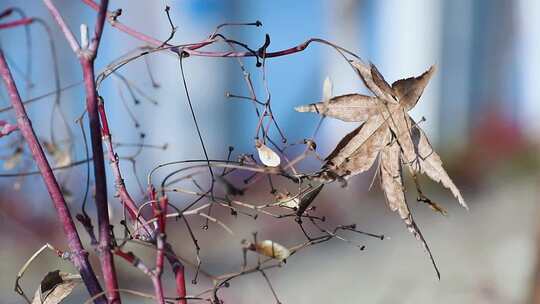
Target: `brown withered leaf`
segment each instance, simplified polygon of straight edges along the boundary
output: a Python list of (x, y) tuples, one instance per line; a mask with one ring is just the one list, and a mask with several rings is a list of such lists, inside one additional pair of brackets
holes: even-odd
[(425, 134), (408, 113), (417, 103), (435, 70), (434, 65), (420, 76), (398, 80), (390, 86), (373, 64), (367, 65), (358, 61), (350, 61), (362, 81), (375, 96), (367, 96), (359, 94), (349, 94), (335, 97), (327, 101), (301, 106), (295, 109), (300, 112), (314, 112), (349, 122), (354, 121), (363, 123), (359, 127), (344, 137), (326, 159), (318, 177), (327, 182), (338, 180), (342, 181), (367, 170), (372, 167), (378, 156), (380, 160), (379, 173), (382, 188), (389, 206), (393, 211), (397, 211), (411, 233), (421, 242), (428, 254), (436, 270), (438, 277), (440, 276), (429, 248), (414, 220), (409, 209), (404, 192), (402, 167), (406, 166), (413, 176), (421, 173), (449, 189), (461, 205), (468, 208), (459, 191), (444, 169), (440, 158), (433, 149)]
[(48, 273), (42, 280), (40, 285), (36, 291), (31, 304), (57, 304), (70, 295), (74, 288), (82, 282), (80, 275), (64, 273), (57, 270)]
[(325, 184), (321, 184), (317, 186), (312, 188), (311, 187), (305, 190), (299, 197), (299, 204), (298, 209), (296, 212), (297, 216), (301, 216), (311, 204), (317, 196), (318, 196), (324, 185)]

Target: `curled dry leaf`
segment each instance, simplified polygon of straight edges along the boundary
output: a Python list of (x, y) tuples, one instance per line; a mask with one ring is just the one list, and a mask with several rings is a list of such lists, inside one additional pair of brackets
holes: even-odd
[(300, 196), (300, 200), (298, 209), (296, 213), (299, 216), (301, 216), (319, 194), (322, 189), (324, 185), (325, 184), (321, 184), (315, 187), (310, 187), (303, 192)]
[(280, 165), (280, 159), (279, 155), (263, 143), (257, 139), (256, 144), (256, 148), (258, 152), (260, 160), (265, 166), (272, 167), (276, 167)]
[(266, 240), (259, 242), (250, 247), (250, 249), (256, 251), (256, 252), (265, 256), (273, 258), (277, 260), (282, 261), (286, 259), (290, 256), (291, 252), (287, 248), (282, 245), (271, 240)]
[(40, 285), (36, 291), (31, 304), (57, 304), (70, 295), (76, 286), (82, 282), (80, 275), (65, 273), (55, 270), (57, 271), (50, 272), (43, 278)]
[(460, 192), (443, 168), (441, 159), (433, 149), (425, 134), (409, 115), (408, 113), (417, 103), (435, 70), (433, 66), (419, 76), (396, 81), (390, 86), (373, 64), (367, 65), (358, 61), (351, 61), (351, 65), (355, 68), (362, 81), (375, 96), (368, 96), (357, 94), (351, 94), (334, 97), (329, 100), (295, 108), (300, 112), (312, 112), (350, 122), (353, 121), (362, 122), (361, 126), (345, 136), (327, 158), (317, 177), (326, 182), (346, 179), (370, 169), (379, 155), (380, 157), (379, 175), (381, 179), (381, 185), (390, 208), (398, 213), (410, 231), (423, 245), (435, 266), (429, 248), (413, 219), (405, 198), (403, 182), (402, 165), (414, 176), (422, 173), (450, 190), (459, 203), (466, 208), (468, 208)]

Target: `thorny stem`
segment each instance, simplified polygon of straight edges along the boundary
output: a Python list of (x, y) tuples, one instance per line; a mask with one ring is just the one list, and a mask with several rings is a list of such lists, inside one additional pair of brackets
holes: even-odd
[[(2, 50), (0, 50), (0, 74), (6, 86), (10, 99), (12, 105), (16, 113), (18, 127), (26, 141), (44, 180), (47, 189), (52, 200), (65, 233), (67, 237), (68, 245), (72, 253), (72, 261), (79, 272), (90, 294), (94, 296), (102, 292), (102, 289), (88, 260), (88, 255), (83, 247), (64, 197), (44, 153), (25, 110), (15, 83), (13, 79)], [(105, 297), (97, 297), (94, 302), (99, 304), (106, 303)]]

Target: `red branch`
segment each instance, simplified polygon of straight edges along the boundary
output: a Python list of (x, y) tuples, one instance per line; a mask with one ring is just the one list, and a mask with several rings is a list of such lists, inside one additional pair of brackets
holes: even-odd
[[(272, 58), (290, 55), (304, 50), (313, 42), (317, 42), (336, 47), (335, 45), (325, 40), (317, 38), (312, 38), (296, 46), (283, 50), (272, 52), (266, 52), (266, 48), (257, 52), (250, 52), (246, 51), (238, 52), (231, 51), (221, 52), (199, 51), (197, 50), (216, 41), (217, 40), (209, 39), (185, 48), (171, 48), (171, 51), (179, 53), (183, 52), (192, 56), (211, 57), (253, 57), (257, 56), (263, 58)], [(167, 44), (163, 44), (163, 42), (135, 30), (117, 21), (114, 14), (109, 12), (108, 15), (109, 16), (108, 20), (111, 25), (121, 31), (139, 40), (156, 47), (163, 46), (170, 47), (171, 45)], [(99, 6), (93, 0), (81, 0), (86, 4), (93, 9), (97, 10)]]
[(80, 54), (80, 48), (79, 44), (77, 40), (65, 22), (62, 16), (55, 6), (52, 2), (52, 0), (43, 0), (43, 1), (53, 18), (60, 28), (69, 44), (73, 51), (79, 56)]
[(95, 185), (96, 190), (95, 197), (97, 210), (99, 233), (99, 253), (102, 270), (107, 291), (107, 296), (110, 303), (120, 303), (117, 278), (111, 251), (110, 222), (108, 212), (106, 177), (100, 127), (99, 116), (97, 109), (97, 95), (94, 78), (94, 67), (93, 62), (85, 59), (80, 59), (83, 69), (86, 94), (86, 105), (90, 127), (93, 161)]
[(13, 132), (14, 131), (18, 130), (18, 126), (17, 125), (13, 125), (2, 120), (0, 120), (0, 137), (6, 136)]
[[(98, 103), (98, 108), (101, 120), (103, 136), (103, 140), (107, 146), (108, 156), (115, 179), (115, 184), (117, 188), (117, 192), (122, 202), (127, 209), (132, 219), (137, 220), (138, 211), (137, 206), (129, 194), (127, 190), (120, 170), (118, 157), (114, 150), (112, 139), (109, 128), (105, 108), (102, 101)], [(156, 263), (159, 275), (163, 266), (163, 261), (164, 251), (167, 251), (166, 257), (172, 268), (175, 277), (177, 293), (180, 298), (179, 304), (185, 304), (186, 291), (184, 267), (174, 253), (172, 247), (158, 236), (157, 244), (158, 250), (158, 258), (161, 262)], [(113, 13), (107, 12), (107, 19), (111, 25), (121, 31), (155, 46), (163, 45), (163, 42), (141, 33), (130, 28), (117, 21)], [(159, 276), (151, 278), (159, 301), (163, 296), (163, 292)], [(83, 0), (83, 2), (93, 9), (98, 11), (99, 5), (91, 0)], [(211, 43), (210, 41), (205, 41), (193, 47), (194, 49), (202, 47)], [(152, 231), (143, 217), (143, 224), (150, 236)]]
[[(131, 36), (139, 40), (144, 41), (151, 45), (158, 46), (162, 45), (163, 42), (154, 38), (139, 32), (127, 26), (116, 20), (116, 14), (109, 12), (107, 12), (107, 19), (110, 24), (114, 27), (121, 31), (126, 33)], [(91, 0), (81, 0), (88, 6), (97, 11), (99, 8), (98, 4)]]
[[(117, 155), (114, 150), (112, 142), (112, 136), (109, 129), (108, 122), (104, 106), (103, 100), (99, 97), (98, 106), (98, 111), (100, 116), (102, 128), (102, 138), (105, 143), (107, 147), (107, 153), (108, 157), (112, 170), (115, 180), (116, 189), (121, 201), (127, 210), (132, 220), (136, 219), (138, 213), (138, 209), (136, 204), (129, 194), (125, 186), (124, 180), (123, 180), (119, 166), (119, 159)], [(147, 223), (144, 220), (143, 223)]]
[(28, 25), (35, 21), (35, 19), (33, 18), (23, 18), (21, 19), (9, 22), (4, 23), (0, 23), (0, 30), (5, 29), (12, 28), (23, 25)]
[(150, 277), (154, 276), (154, 273), (137, 257), (131, 252), (125, 252), (119, 249), (114, 249), (114, 254), (120, 257), (128, 262), (138, 269), (142, 271), (142, 272)]
[(98, 108), (98, 99), (95, 81), (94, 61), (96, 56), (103, 29), (105, 17), (108, 5), (108, 0), (102, 0), (99, 6), (98, 15), (95, 28), (95, 34), (89, 49), (81, 49), (73, 34), (65, 22), (62, 16), (51, 0), (43, 0), (48, 9), (62, 31), (75, 54), (79, 57), (83, 72), (83, 77), (85, 86), (86, 100), (86, 107), (88, 115), (92, 149), (95, 187), (95, 199), (97, 211), (98, 222), (99, 240), (98, 251), (108, 299), (109, 303), (120, 303), (120, 296), (118, 290), (118, 282), (114, 265), (112, 250), (111, 233), (107, 199), (106, 176), (101, 135), (101, 129)]
[(178, 296), (181, 297), (177, 304), (186, 304), (187, 302), (185, 298), (187, 294), (185, 282), (185, 273), (183, 264), (179, 260), (176, 256), (170, 244), (166, 243), (165, 245), (166, 257), (170, 265), (175, 276), (175, 284)]
[[(101, 293), (102, 289), (88, 260), (88, 254), (84, 249), (77, 232), (68, 207), (62, 193), (31, 124), (24, 107), (15, 83), (13, 79), (2, 50), (0, 50), (0, 74), (6, 86), (9, 95), (10, 101), (16, 113), (18, 127), (26, 141), (33, 157), (45, 183), (47, 189), (52, 200), (67, 238), (68, 245), (72, 254), (72, 260), (75, 266), (78, 270), (90, 294), (94, 296)], [(106, 302), (105, 297), (97, 297), (93, 302), (101, 304)]]

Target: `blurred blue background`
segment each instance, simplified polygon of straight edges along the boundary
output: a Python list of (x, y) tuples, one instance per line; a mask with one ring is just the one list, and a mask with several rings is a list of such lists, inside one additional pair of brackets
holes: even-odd
[[(263, 27), (228, 27), (222, 31), (229, 37), (257, 48), (263, 44), (266, 32), (271, 36), (270, 51), (290, 48), (312, 37), (323, 38), (348, 49), (376, 65), (389, 82), (423, 73), (433, 63), (438, 68), (412, 115), (416, 119), (427, 118), (422, 125), (470, 205), (470, 213), (459, 209), (449, 194), (426, 181), (429, 190), (451, 213), (444, 218), (414, 203), (413, 193), (409, 195), (414, 211), (442, 271), (442, 280), (438, 283), (420, 247), (408, 233), (397, 216), (388, 210), (378, 189), (367, 192), (373, 173), (354, 179), (346, 190), (329, 186), (318, 200), (318, 205), (337, 222), (355, 222), (367, 230), (391, 236), (385, 241), (366, 240), (367, 250), (361, 253), (337, 241), (313, 248), (270, 275), (283, 303), (329, 302), (334, 303), (457, 303), (532, 303), (536, 270), (538, 218), (538, 150), (540, 127), (540, 1), (475, 0), (353, 1), (253, 1), (235, 0), (129, 1), (113, 0), (109, 9), (123, 8), (120, 21), (158, 39), (167, 39), (170, 29), (163, 8), (171, 6), (171, 18), (179, 28), (172, 42), (176, 44), (202, 41), (221, 23), (262, 21)], [(130, 192), (142, 197), (135, 175), (145, 184), (146, 173), (161, 162), (203, 156), (186, 100), (176, 56), (159, 52), (124, 68), (119, 72), (159, 105), (154, 105), (136, 91), (141, 105), (134, 105), (126, 86), (116, 76), (107, 79), (100, 90), (105, 99), (114, 140), (123, 144), (139, 143), (142, 131), (146, 145), (169, 145), (166, 150), (145, 147), (135, 160), (136, 172), (128, 159), (121, 162)], [(190, 93), (210, 158), (225, 158), (230, 144), (240, 153), (255, 153), (253, 138), (257, 122), (251, 103), (225, 98), (226, 92), (241, 95), (249, 94), (236, 59), (191, 57), (183, 62)], [(332, 79), (334, 95), (367, 91), (345, 61), (331, 48), (315, 44), (300, 53), (267, 61), (267, 77), (275, 116), (291, 143), (311, 136), (318, 122), (318, 116), (293, 112), (294, 106), (321, 100), (323, 79)], [(64, 247), (62, 234), (39, 176), (23, 178), (2, 178), (0, 204), (0, 293), (4, 303), (20, 303), (11, 287), (18, 267), (45, 242)], [(26, 75), (28, 50), (23, 29), (1, 30), (0, 44), (14, 70), (24, 100), (55, 90), (51, 49), (43, 26), (32, 26), (31, 75)], [(257, 228), (269, 237), (279, 235), (281, 242), (291, 245), (301, 240), (301, 235), (284, 238), (282, 227), (230, 221), (240, 231), (231, 239), (217, 230), (199, 235), (205, 246), (202, 253), (208, 271), (218, 273), (236, 268), (240, 260), (239, 242)], [(58, 68), (62, 87), (82, 81), (79, 63), (40, 1), (3, 0), (0, 9), (17, 6), (29, 16), (39, 17), (50, 27), (59, 59)], [(53, 105), (52, 95), (26, 107), (40, 138), (47, 141), (68, 139), (69, 134)], [(78, 85), (61, 93), (61, 107), (75, 139), (71, 160), (85, 159), (84, 146), (76, 120), (84, 111), (84, 90)], [(98, 71), (117, 58), (143, 44), (107, 25), (96, 64)], [(273, 301), (262, 278), (244, 277), (226, 291), (232, 301), (247, 303), (265, 298), (265, 304)], [(33, 170), (29, 156), (15, 153), (21, 137), (1, 138), (4, 174)], [(327, 119), (316, 138), (319, 153), (327, 155), (343, 135), (358, 125)], [(96, 13), (78, 1), (56, 0), (72, 31), (78, 33), (81, 22), (92, 26)], [(77, 212), (84, 192), (86, 168), (82, 166), (57, 173)], [(32, 292), (45, 272), (59, 266), (50, 256), (34, 269), (25, 286)], [(254, 59), (244, 59), (261, 100), (266, 95), (260, 68), (256, 68)], [(138, 278), (129, 283), (146, 289), (150, 285), (137, 273), (123, 268), (122, 275)], [(137, 147), (117, 147), (121, 156), (135, 155)], [(198, 286), (188, 286), (192, 292), (209, 287), (203, 278)], [(112, 176), (108, 176), (110, 200), (115, 202)], [(13, 112), (0, 112), (0, 118), (14, 122)], [(0, 92), (1, 107), (9, 105), (4, 88)], [(179, 252), (192, 257), (192, 248), (179, 246)], [(112, 219), (120, 220), (121, 210), (115, 206)], [(188, 240), (179, 229), (177, 244)], [(153, 88), (147, 65), (159, 86)]]

